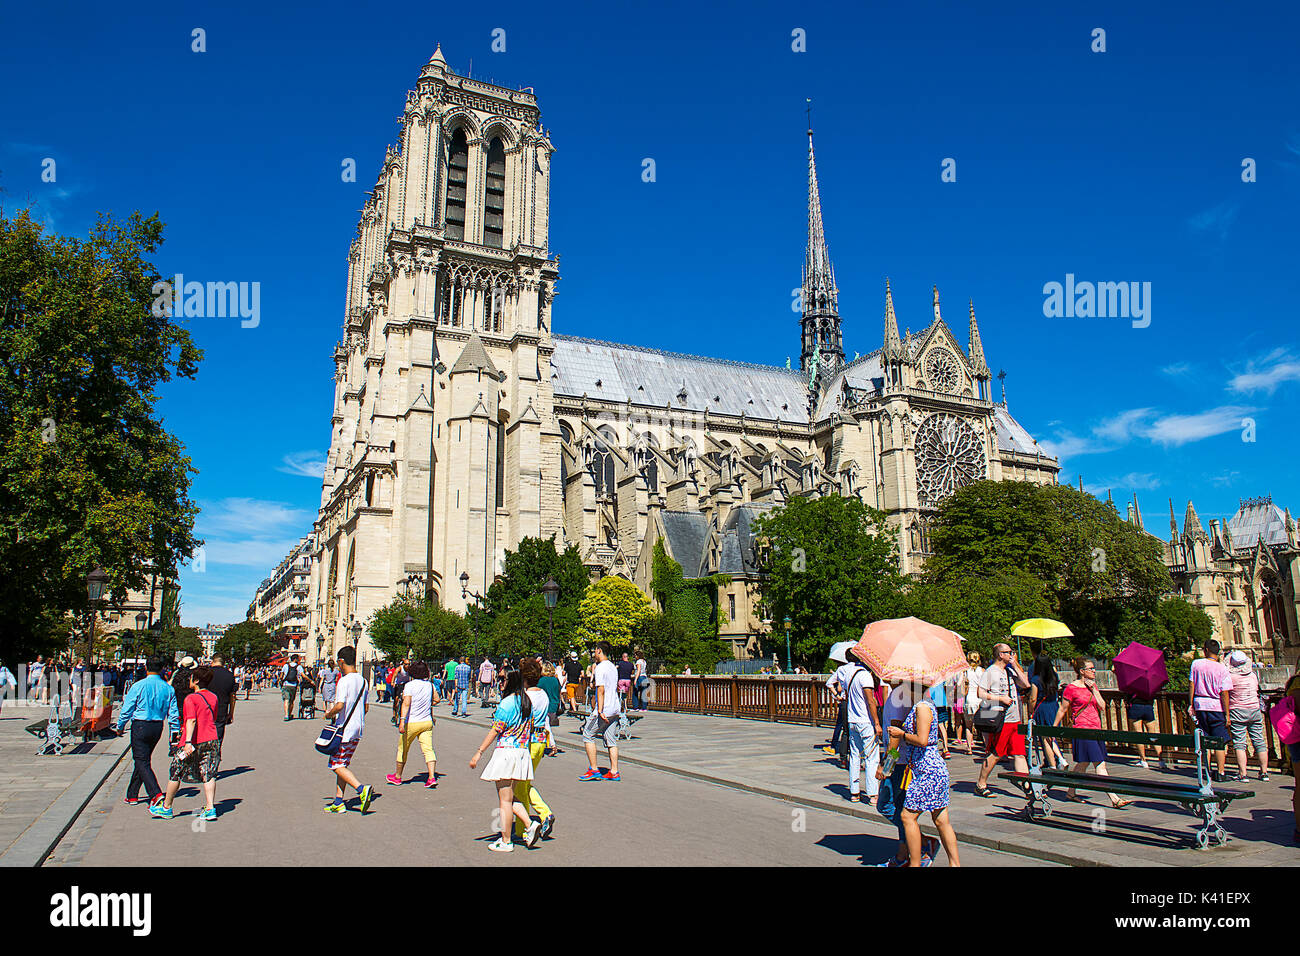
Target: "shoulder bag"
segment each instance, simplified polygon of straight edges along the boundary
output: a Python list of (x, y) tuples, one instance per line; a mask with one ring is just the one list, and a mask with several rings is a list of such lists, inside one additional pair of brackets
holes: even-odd
[[(1009, 708), (1005, 705), (982, 700), (980, 708), (973, 718), (973, 725), (975, 729), (983, 733), (996, 734), (1000, 733)], [(1008, 683), (1008, 697), (1009, 695), (1010, 675), (1004, 672), (1004, 677)]]
[(315, 742), (315, 747), (320, 753), (332, 756), (341, 748), (343, 731), (349, 721), (358, 704), (365, 699), (368, 692), (368, 684), (363, 681), (363, 689), (349, 710), (345, 718), (341, 723), (325, 726)]

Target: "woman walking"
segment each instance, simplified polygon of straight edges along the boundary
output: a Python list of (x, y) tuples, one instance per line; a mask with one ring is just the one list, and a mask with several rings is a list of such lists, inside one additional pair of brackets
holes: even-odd
[[(529, 746), (533, 775), (531, 779), (516, 781), (513, 788), (515, 800), (521, 803), (530, 818), (535, 812), (540, 822), (539, 839), (549, 836), (555, 821), (555, 816), (534, 785), (538, 765), (553, 742), (549, 721), (549, 696), (538, 685), (542, 676), (542, 667), (535, 658), (527, 658), (520, 661), (518, 672), (521, 677), (530, 706), (533, 729), (533, 739)], [(517, 836), (526, 837), (525, 822), (516, 820), (514, 829)]]
[[(1060, 682), (1059, 675), (1047, 654), (1041, 652), (1035, 659), (1030, 681), (1031, 685), (1029, 704), (1029, 711), (1035, 724), (1042, 726), (1056, 726), (1060, 700)], [(1067, 762), (1060, 750), (1057, 738), (1036, 737), (1036, 746), (1042, 754), (1049, 769), (1065, 769)]]
[[(1102, 729), (1101, 716), (1105, 706), (1096, 682), (1095, 664), (1091, 660), (1077, 658), (1072, 662), (1078, 677), (1061, 692), (1061, 704), (1053, 725), (1098, 730)], [(1095, 765), (1096, 773), (1108, 777), (1106, 765), (1108, 755), (1104, 742), (1092, 740), (1073, 740), (1074, 773), (1086, 773), (1090, 765)], [(1132, 801), (1121, 799), (1113, 793), (1108, 795), (1113, 808), (1118, 809), (1129, 806)], [(1076, 802), (1084, 802), (1071, 786), (1067, 791), (1067, 799)]]
[(983, 669), (980, 665), (981, 660), (978, 652), (971, 651), (967, 657), (968, 667), (958, 678), (958, 692), (961, 696), (962, 706), (960, 713), (960, 722), (957, 729), (957, 744), (965, 743), (964, 752), (973, 755), (977, 735), (974, 725), (974, 721), (980, 707), (980, 700), (977, 694), (979, 681), (983, 674)]
[(188, 674), (189, 692), (182, 706), (182, 727), (180, 744), (172, 756), (168, 783), (163, 800), (148, 807), (150, 814), (156, 818), (169, 819), (173, 817), (172, 802), (182, 782), (203, 784), (205, 808), (199, 815), (203, 821), (214, 821), (218, 818), (215, 808), (216, 785), (220, 759), (220, 750), (216, 726), (217, 697), (207, 689), (213, 677), (212, 668), (201, 665)]
[(1260, 705), (1258, 680), (1249, 657), (1241, 650), (1235, 650), (1228, 656), (1229, 672), (1234, 683), (1229, 692), (1229, 724), (1238, 767), (1237, 782), (1247, 781), (1248, 746), (1252, 748), (1260, 767), (1260, 781), (1269, 781), (1268, 764), (1269, 754), (1264, 735), (1262, 710)]
[(641, 650), (637, 650), (632, 684), (633, 694), (632, 711), (644, 711), (647, 705), (646, 692), (649, 684), (648, 667), (644, 654)]
[(541, 828), (541, 822), (532, 822), (522, 803), (514, 798), (515, 781), (530, 781), (534, 778), (530, 749), (534, 736), (531, 701), (523, 689), (520, 671), (513, 671), (505, 686), (502, 700), (495, 709), (491, 728), (469, 763), (470, 769), (476, 769), (478, 761), (495, 740), (496, 745), (491, 758), (480, 777), (496, 784), (500, 811), (500, 838), (489, 845), (490, 850), (496, 852), (512, 852), (514, 847), (511, 835), (513, 818), (519, 818), (526, 825), (525, 842), (530, 848), (536, 844)]
[(433, 745), (432, 730), (434, 723), (432, 708), (441, 700), (429, 677), (429, 667), (421, 661), (409, 666), (409, 679), (403, 683), (398, 729), (399, 736), (395, 772), (386, 776), (388, 784), (400, 785), (404, 782), (402, 776), (411, 744), (418, 739), (427, 767), (426, 789), (437, 788), (437, 777), (435, 769), (436, 757)]
[(923, 842), (918, 818), (924, 812), (930, 812), (951, 867), (960, 867), (957, 839), (949, 818), (950, 780), (947, 767), (939, 750), (939, 724), (936, 706), (927, 694), (916, 702), (900, 727), (892, 726), (888, 729), (892, 750), (905, 743), (910, 749), (909, 764), (913, 778), (905, 791), (901, 820), (905, 833), (911, 867), (921, 867), (927, 865), (923, 852)]

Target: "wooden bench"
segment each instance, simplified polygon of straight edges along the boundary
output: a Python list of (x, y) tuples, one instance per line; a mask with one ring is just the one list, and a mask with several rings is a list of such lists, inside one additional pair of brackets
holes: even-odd
[[(1204, 849), (1213, 841), (1217, 845), (1224, 845), (1229, 837), (1219, 822), (1233, 800), (1255, 796), (1253, 791), (1216, 791), (1209, 780), (1206, 757), (1209, 752), (1226, 749), (1228, 741), (1204, 736), (1197, 727), (1191, 735), (1183, 735), (1041, 726), (1031, 721), (1018, 729), (1025, 736), (1030, 758), (1029, 773), (1003, 772), (1000, 777), (1019, 783), (1027, 796), (1026, 818), (1036, 820), (1049, 816), (1052, 808), (1047, 796), (1050, 787), (1074, 788), (1148, 800), (1177, 803), (1199, 817), (1202, 823), (1194, 838), (1197, 847)], [(1042, 768), (1034, 745), (1035, 739), (1096, 740), (1106, 744), (1142, 745), (1192, 750), (1197, 766), (1197, 782), (1129, 778)]]

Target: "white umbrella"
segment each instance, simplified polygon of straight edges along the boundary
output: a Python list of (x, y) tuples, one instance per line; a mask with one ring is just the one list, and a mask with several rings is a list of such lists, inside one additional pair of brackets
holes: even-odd
[(855, 641), (842, 641), (834, 644), (831, 648), (828, 656), (832, 660), (842, 663), (847, 663), (847, 655), (848, 649), (854, 647), (856, 643)]

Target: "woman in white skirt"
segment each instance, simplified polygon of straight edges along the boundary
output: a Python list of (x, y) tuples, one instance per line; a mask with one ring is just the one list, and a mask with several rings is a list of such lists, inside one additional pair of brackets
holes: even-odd
[(496, 742), (491, 759), (481, 775), (481, 779), (494, 782), (497, 788), (500, 811), (500, 838), (489, 845), (489, 849), (496, 852), (513, 852), (512, 825), (516, 816), (526, 826), (525, 843), (530, 848), (536, 844), (541, 830), (541, 821), (532, 821), (523, 804), (513, 798), (515, 781), (531, 781), (534, 777), (530, 746), (536, 739), (529, 697), (522, 692), (522, 678), (519, 669), (511, 672), (495, 711), (492, 725), (482, 744), (469, 763), (470, 769), (476, 769), (480, 757)]

